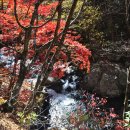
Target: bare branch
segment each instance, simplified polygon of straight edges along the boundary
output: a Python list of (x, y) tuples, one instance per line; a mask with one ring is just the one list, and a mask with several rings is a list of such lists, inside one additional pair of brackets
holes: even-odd
[(11, 46), (4, 44), (1, 42), (0, 41), (0, 45), (3, 45), (3, 47), (6, 47), (18, 53), (20, 53), (20, 52), (16, 50), (16, 49), (11, 47)]
[(130, 17), (130, 13), (129, 15), (130, 11), (129, 13), (130, 7), (130, 1), (129, 0), (125, 0), (125, 4), (126, 12), (125, 10), (126, 16), (126, 22), (128, 33), (129, 36), (130, 34), (130, 22), (129, 24)]
[(75, 23), (75, 22), (79, 17), (81, 14), (86, 1), (87, 0), (84, 0), (80, 9), (77, 15), (73, 21), (71, 21), (70, 26)]
[(25, 17), (28, 15), (31, 5), (30, 1), (29, 4)]
[(77, 1), (79, 0), (73, 0), (73, 2), (68, 16), (65, 26), (63, 30), (63, 34), (60, 41), (60, 46), (63, 44), (67, 31), (70, 25), (71, 20), (75, 9), (77, 4)]
[(18, 18), (17, 11), (17, 4), (16, 0), (14, 0), (14, 13), (16, 21), (21, 28), (25, 30), (27, 28), (25, 26), (21, 25), (21, 24)]
[(125, 95), (124, 104), (123, 115), (123, 119), (125, 119), (125, 113), (128, 109), (128, 101), (130, 97), (129, 94), (130, 90), (130, 86), (129, 82), (130, 78), (130, 67), (128, 68), (127, 69), (127, 77), (126, 86)]
[[(41, 87), (41, 85), (44, 81), (46, 79), (43, 79), (49, 77), (45, 75), (47, 74), (48, 76), (47, 72), (49, 68), (51, 63), (55, 57), (55, 56), (57, 53), (57, 51), (55, 52), (51, 58), (50, 62), (49, 60), (48, 62), (49, 58), (49, 55), (51, 50), (53, 46), (53, 43), (54, 45), (57, 41), (58, 43), (58, 30), (60, 29), (60, 25), (62, 10), (62, 4), (63, 0), (59, 1), (59, 2), (57, 10), (58, 8), (58, 16), (57, 23), (55, 31), (53, 40), (47, 52), (47, 57), (45, 58), (46, 60), (47, 61), (43, 63), (47, 63), (49, 62), (49, 64), (47, 64), (47, 68), (45, 70), (45, 67), (42, 71), (43, 78), (41, 83), (40, 83), (39, 87)], [(44, 68), (44, 64), (43, 65)]]
[(44, 23), (38, 26), (29, 26), (32, 28), (39, 28), (44, 26), (51, 21), (52, 21), (55, 16), (55, 15), (57, 11), (57, 8), (54, 13), (49, 20), (48, 20)]

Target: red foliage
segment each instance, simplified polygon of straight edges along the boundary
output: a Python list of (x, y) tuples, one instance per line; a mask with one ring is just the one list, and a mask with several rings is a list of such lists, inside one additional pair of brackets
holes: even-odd
[(20, 93), (19, 97), (19, 101), (23, 102), (24, 103), (28, 101), (29, 101), (29, 99), (32, 93), (32, 91), (28, 90), (22, 90)]
[(87, 68), (88, 73), (90, 70), (89, 71), (90, 66), (90, 63), (88, 58), (89, 58), (90, 55), (91, 57), (91, 52), (84, 46), (78, 42), (76, 41), (74, 41), (70, 39), (66, 39), (65, 41), (65, 45), (69, 46), (68, 47), (67, 49), (71, 51), (72, 51), (71, 54), (72, 62), (76, 64), (77, 66), (78, 64), (80, 69), (83, 69)]
[(115, 127), (115, 130), (125, 130), (122, 126), (118, 125)]
[[(90, 66), (89, 58), (91, 55), (91, 53), (87, 48), (77, 41), (80, 37), (80, 35), (73, 36), (77, 33), (75, 32), (69, 31), (67, 35), (65, 40), (64, 45), (59, 53), (59, 56), (57, 57), (57, 61), (63, 61), (60, 63), (65, 64), (68, 62), (72, 62), (78, 67), (81, 69), (86, 69), (88, 73), (89, 72)], [(15, 19), (14, 14), (14, 5), (13, 0), (10, 0), (9, 3), (7, 10), (3, 11), (0, 12), (0, 20), (1, 26), (0, 24), (0, 29), (2, 32), (2, 34), (0, 34), (0, 40), (6, 44), (7, 42), (14, 46), (16, 50), (22, 52), (23, 48), (22, 46), (24, 37), (24, 32), (18, 25)], [(31, 17), (34, 10), (34, 2), (36, 2), (36, 0), (30, 0), (25, 2), (24, 0), (17, 0), (17, 10), (18, 18), (23, 26), (28, 26), (30, 23)], [(36, 46), (38, 47), (45, 44), (54, 37), (54, 33), (57, 21), (53, 20), (44, 26), (40, 28), (38, 28), (36, 36)], [(48, 17), (52, 15), (52, 14), (56, 8), (58, 3), (57, 2), (53, 2), (49, 4), (41, 4), (38, 11), (39, 15), (42, 18), (38, 20), (38, 24), (40, 25), (45, 22)], [(34, 43), (33, 38), (34, 40), (34, 35), (33, 32), (30, 40), (29, 43), (28, 59), (32, 59), (35, 53), (34, 47)], [(57, 71), (60, 78), (62, 76), (64, 71), (60, 68), (55, 69), (55, 68), (54, 66), (53, 75), (54, 76), (56, 76)], [(59, 34), (63, 29), (65, 25), (65, 21), (61, 19), (60, 28), (58, 32)], [(45, 53), (47, 51), (45, 51), (39, 55), (40, 62), (44, 61)], [(57, 47), (55, 45), (51, 52), (54, 53)], [(21, 40), (13, 40), (20, 36), (18, 35), (21, 35)], [(55, 63), (55, 66), (58, 64), (59, 63)]]
[(4, 42), (9, 41), (13, 41), (13, 38), (14, 40), (17, 36), (18, 38), (18, 36), (21, 31), (21, 30), (17, 24), (15, 20), (14, 16), (9, 15), (4, 13), (0, 13), (0, 20), (1, 26), (0, 24), (0, 29), (2, 32), (2, 34), (0, 34), (0, 40), (2, 40)]

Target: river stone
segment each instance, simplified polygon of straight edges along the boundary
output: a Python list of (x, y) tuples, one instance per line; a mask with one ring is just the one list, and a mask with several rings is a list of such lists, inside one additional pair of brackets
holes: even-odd
[(117, 97), (123, 94), (124, 94), (126, 85), (126, 79), (127, 75), (126, 74), (126, 70), (123, 66), (119, 64), (113, 63), (98, 62), (98, 63), (92, 65), (90, 73), (88, 76), (88, 83), (86, 84), (86, 88), (91, 91), (103, 96), (113, 97)]

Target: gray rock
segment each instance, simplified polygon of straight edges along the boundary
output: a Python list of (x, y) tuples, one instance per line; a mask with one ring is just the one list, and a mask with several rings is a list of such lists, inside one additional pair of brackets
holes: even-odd
[(124, 93), (126, 85), (126, 70), (120, 65), (114, 63), (110, 63), (98, 62), (100, 63), (93, 64), (91, 70), (91, 71), (88, 77), (88, 81), (87, 86), (88, 90), (90, 90), (94, 92), (103, 96), (114, 97), (116, 97), (122, 95)]
[(88, 76), (88, 82), (87, 86), (89, 86), (88, 89), (92, 91), (98, 84), (100, 79), (101, 73), (100, 67), (98, 66), (93, 66), (93, 68), (91, 72)]
[(107, 44), (107, 45), (97, 49), (98, 48), (93, 46), (91, 47), (90, 45), (90, 50), (92, 50), (92, 55), (94, 60), (91, 66), (91, 71), (88, 77), (88, 83), (84, 85), (87, 86), (83, 88), (88, 88), (88, 90), (92, 90), (91, 91), (104, 96), (112, 97), (116, 97), (121, 95), (124, 94), (126, 86), (126, 79), (127, 77), (126, 72), (126, 68), (130, 66), (130, 41), (120, 41), (112, 43), (113, 42), (111, 42)]

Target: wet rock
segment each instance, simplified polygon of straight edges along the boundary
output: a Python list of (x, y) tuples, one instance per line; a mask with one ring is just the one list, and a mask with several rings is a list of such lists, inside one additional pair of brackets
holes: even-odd
[(86, 83), (84, 88), (88, 89), (88, 90), (96, 93), (103, 96), (113, 97), (117, 97), (123, 94), (124, 94), (126, 85), (126, 77), (127, 79), (126, 71), (127, 69), (130, 65), (130, 41), (120, 41), (113, 43), (111, 42), (97, 49), (97, 47), (91, 46), (90, 45), (90, 49), (92, 52), (93, 61), (91, 63), (91, 70), (89, 75), (88, 76), (88, 83)]
[(88, 76), (88, 82), (86, 86), (87, 89), (88, 87), (88, 90), (92, 90), (91, 91), (96, 93), (102, 96), (115, 97), (119, 96), (123, 94), (124, 94), (125, 89), (126, 85), (126, 69), (121, 66), (123, 65), (119, 65), (114, 63), (110, 63), (98, 62), (100, 63), (93, 64), (91, 70), (90, 74)]
[(99, 65), (94, 65), (92, 68), (91, 72), (88, 76), (88, 84), (87, 85), (89, 90), (91, 91), (97, 86), (98, 86), (101, 75), (101, 71)]

